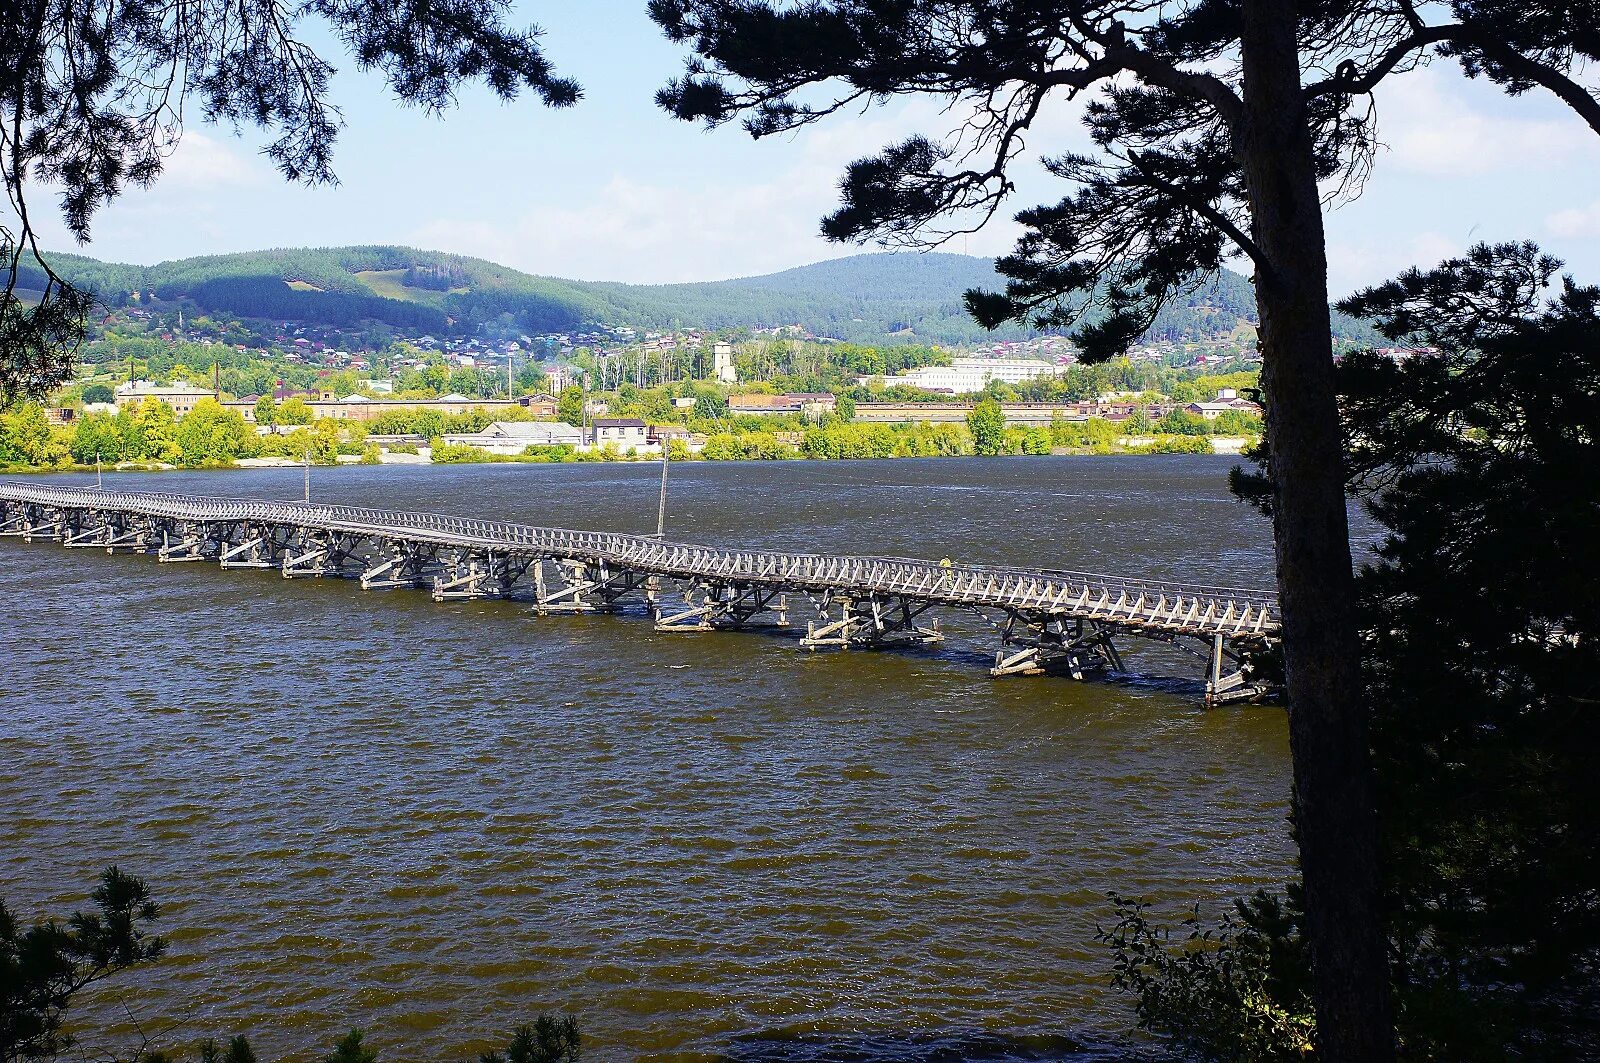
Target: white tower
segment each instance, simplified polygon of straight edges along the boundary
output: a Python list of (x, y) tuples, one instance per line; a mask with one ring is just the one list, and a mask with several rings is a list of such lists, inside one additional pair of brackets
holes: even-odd
[(731, 344), (718, 342), (713, 345), (714, 377), (720, 383), (732, 384), (737, 383), (737, 373), (733, 359), (733, 350)]

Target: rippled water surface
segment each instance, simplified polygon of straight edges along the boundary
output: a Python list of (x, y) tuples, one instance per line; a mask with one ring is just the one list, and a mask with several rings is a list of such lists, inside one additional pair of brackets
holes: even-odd
[[(1199, 665), (1135, 644), (1128, 665), (1153, 677), (1118, 683), (986, 676), (993, 648), (971, 624), (938, 651), (807, 654), (782, 634), (654, 634), (645, 616), (536, 618), (520, 603), (434, 604), (425, 594), (190, 565), (0, 539), (4, 658), (0, 660), (0, 895), (26, 915), (80, 904), (99, 869), (114, 861), (146, 878), (163, 905), (170, 957), (97, 997), (84, 1034), (91, 1045), (126, 1035), (131, 1015), (164, 1042), (247, 1031), (264, 1055), (308, 1060), (344, 1028), (363, 1026), (390, 1060), (459, 1059), (538, 1010), (566, 1008), (581, 1016), (593, 1059), (925, 1059), (941, 1048), (956, 1057), (1076, 1058), (1057, 1037), (1095, 1038), (1126, 1027), (1125, 1005), (1104, 987), (1105, 953), (1092, 939), (1112, 888), (1177, 909), (1286, 874), (1287, 741), (1281, 709), (1201, 710), (1194, 681)], [(1245, 585), (1270, 585), (1269, 529), (1225, 493), (1226, 459), (1168, 457), (675, 465), (668, 534), (690, 541), (1009, 562)], [(601, 466), (353, 467), (313, 472), (318, 499), (591, 528), (654, 531), (658, 464)], [(299, 470), (107, 476), (108, 487), (298, 498)]]

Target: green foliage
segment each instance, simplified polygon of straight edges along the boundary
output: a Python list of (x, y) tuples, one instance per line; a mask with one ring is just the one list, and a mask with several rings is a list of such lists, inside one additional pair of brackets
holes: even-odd
[[(1385, 916), (1400, 1058), (1419, 1062), (1600, 1059), (1600, 1014), (1594, 975), (1600, 956), (1600, 779), (1593, 756), (1599, 747), (1600, 555), (1593, 548), (1595, 513), (1600, 510), (1600, 289), (1564, 280), (1547, 304), (1541, 298), (1559, 266), (1529, 245), (1480, 246), (1426, 273), (1415, 271), (1347, 300), (1347, 310), (1376, 317), (1386, 334), (1432, 344), (1443, 353), (1398, 364), (1368, 353), (1348, 356), (1335, 371), (1344, 419), (1350, 492), (1388, 532), (1357, 581), (1365, 663), (1358, 698), (1371, 707)], [(1309, 1013), (1302, 987), (1308, 966), (1293, 892), (1284, 900), (1240, 909), (1239, 921), (1177, 947), (1127, 913), (1112, 936), (1120, 986), (1136, 994), (1141, 1021), (1216, 1060), (1296, 1060), (1296, 1031)], [(1271, 453), (1261, 451), (1264, 476), (1234, 475), (1237, 493), (1259, 503), (1270, 499)]]
[(199, 1054), (200, 1063), (257, 1063), (256, 1055), (245, 1036), (234, 1036), (223, 1046), (219, 1046), (214, 1039), (208, 1039), (201, 1043)]
[(204, 398), (177, 423), (175, 435), (179, 464), (190, 466), (230, 464), (235, 458), (253, 456), (261, 451), (259, 439), (238, 411), (225, 410), (214, 399)]
[(173, 410), (164, 403), (152, 397), (146, 397), (128, 411), (118, 410), (125, 442), (124, 452), (127, 457), (162, 462), (175, 461), (179, 455), (176, 439), (176, 419)]
[(1183, 924), (1176, 945), (1169, 930), (1147, 918), (1148, 906), (1111, 895), (1119, 916), (1113, 927), (1096, 935), (1109, 946), (1113, 957), (1112, 986), (1135, 996), (1139, 1027), (1171, 1037), (1179, 1046), (1202, 1059), (1228, 1063), (1301, 1063), (1311, 1057), (1314, 1025), (1310, 995), (1309, 961), (1297, 905), (1260, 891), (1248, 899), (1239, 900), (1215, 927), (1204, 924), (1197, 909)]
[(573, 1063), (580, 1058), (581, 1037), (576, 1019), (571, 1016), (555, 1016), (540, 1014), (532, 1025), (521, 1025), (514, 1030), (509, 1044), (504, 1052), (497, 1051), (481, 1054), (479, 1063)]
[(1020, 430), (1020, 437), (1017, 441), (1017, 448), (1023, 455), (1046, 455), (1051, 453), (1052, 447), (1051, 433), (1048, 429), (1040, 427), (1028, 427)]
[(51, 427), (41, 407), (33, 404), (25, 404), (8, 413), (0, 413), (0, 465), (11, 465), (49, 467), (63, 463), (69, 455), (68, 446)]
[(1157, 435), (1149, 445), (1141, 448), (1142, 452), (1154, 454), (1213, 454), (1214, 449), (1208, 439), (1202, 436), (1188, 434), (1170, 435)]
[(1071, 422), (1059, 419), (1053, 421), (1050, 427), (1051, 440), (1054, 447), (1073, 448), (1109, 448), (1115, 444), (1121, 433), (1115, 424), (1100, 418), (1090, 418), (1083, 422)]
[(924, 422), (910, 425), (869, 424), (834, 424), (812, 428), (805, 432), (801, 446), (801, 453), (808, 458), (841, 459), (953, 456), (972, 453), (971, 438), (963, 426), (952, 424), (933, 425)]
[(86, 403), (111, 403), (115, 401), (115, 395), (113, 390), (109, 385), (102, 383), (96, 383), (85, 386), (82, 393), (82, 400)]
[(1240, 410), (1226, 410), (1219, 414), (1213, 421), (1209, 422), (1211, 433), (1216, 435), (1237, 436), (1248, 436), (1259, 435), (1263, 429), (1261, 418)]
[(695, 395), (695, 404), (693, 408), (693, 417), (701, 419), (717, 419), (727, 416), (728, 403), (725, 399), (713, 392), (701, 391)]
[(91, 414), (80, 418), (74, 426), (72, 439), (69, 445), (72, 459), (81, 464), (91, 464), (98, 461), (105, 463), (115, 463), (125, 458), (124, 441), (118, 417), (110, 414)]
[(454, 444), (446, 443), (441, 439), (435, 438), (431, 444), (432, 462), (439, 464), (459, 464), (482, 463), (493, 461), (497, 456), (486, 450), (465, 444)]
[(313, 414), (309, 405), (303, 398), (296, 396), (288, 399), (277, 408), (274, 423), (287, 426), (312, 424)]
[(577, 386), (569, 386), (563, 390), (558, 400), (557, 415), (558, 421), (573, 425), (582, 425), (584, 416), (583, 403), (584, 392), (582, 388)]
[(1211, 422), (1200, 416), (1178, 408), (1155, 422), (1154, 428), (1158, 434), (1204, 436), (1211, 434)]
[(255, 420), (257, 424), (270, 427), (276, 424), (278, 412), (277, 404), (271, 394), (263, 394), (256, 401), (254, 411)]
[(0, 900), (0, 1063), (56, 1058), (72, 1049), (74, 1041), (65, 1028), (66, 1015), (79, 992), (118, 973), (156, 961), (165, 951), (166, 941), (150, 935), (146, 927), (160, 915), (143, 881), (112, 867), (105, 871), (93, 896), (96, 912), (77, 912), (64, 924), (51, 920), (23, 929), (12, 912)]
[(771, 433), (751, 432), (731, 433), (725, 432), (709, 436), (700, 456), (706, 460), (781, 460), (797, 457), (794, 446), (779, 441)]
[(364, 1045), (362, 1031), (353, 1028), (349, 1033), (339, 1040), (331, 1053), (323, 1057), (321, 1063), (376, 1063), (378, 1056), (377, 1051)]
[(1008, 447), (1005, 435), (1006, 428), (1004, 414), (998, 401), (991, 397), (978, 402), (966, 418), (976, 454), (991, 455), (1005, 453)]

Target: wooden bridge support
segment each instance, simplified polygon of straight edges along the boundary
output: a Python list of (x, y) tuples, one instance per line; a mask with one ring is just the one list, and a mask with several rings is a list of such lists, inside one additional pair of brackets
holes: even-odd
[(60, 540), (63, 546), (76, 549), (93, 548), (102, 548), (107, 535), (108, 522), (105, 516), (93, 510), (77, 510), (67, 512), (65, 519), (66, 525)]
[[(652, 605), (658, 580), (644, 573), (599, 562), (592, 564), (574, 560), (541, 558), (533, 567), (535, 586), (535, 611), (540, 615), (556, 613), (612, 612), (620, 608), (620, 600), (627, 595), (642, 592)], [(552, 572), (547, 574), (547, 561)]]
[(701, 582), (689, 585), (683, 592), (683, 608), (669, 613), (658, 604), (652, 607), (655, 630), (663, 632), (691, 632), (747, 627), (761, 614), (772, 613), (776, 619), (766, 622), (767, 626), (787, 627), (789, 623), (787, 595), (780, 590), (758, 585)]
[(442, 562), (443, 571), (434, 577), (431, 596), (436, 602), (510, 597), (515, 583), (534, 563), (533, 559), (514, 556), (499, 551), (467, 549), (450, 552)]
[(919, 617), (931, 607), (931, 603), (893, 595), (856, 596), (839, 594), (813, 599), (820, 619), (808, 623), (807, 633), (800, 645), (808, 649), (829, 647), (848, 649), (852, 647), (875, 648), (896, 644), (940, 642), (943, 638), (937, 619), (925, 627), (918, 623)]
[(351, 575), (351, 566), (360, 564), (363, 560), (356, 551), (366, 542), (366, 536), (352, 533), (317, 530), (302, 530), (285, 542), (280, 569), (284, 578), (309, 577), (317, 578), (330, 577), (342, 578)]
[(219, 553), (221, 549), (221, 541), (214, 526), (208, 523), (175, 521), (161, 529), (161, 543), (158, 549), (158, 561), (164, 563), (202, 561)]
[(36, 539), (59, 540), (65, 537), (65, 513), (58, 508), (35, 505), (26, 505), (24, 509), (21, 536), (25, 542), (32, 542)]
[(1232, 703), (1261, 701), (1278, 693), (1275, 684), (1254, 674), (1249, 644), (1229, 645), (1221, 633), (1211, 636), (1207, 664), (1205, 701), (1208, 708)]
[(432, 544), (395, 539), (386, 541), (384, 547), (372, 557), (360, 577), (360, 585), (365, 590), (405, 587), (420, 589), (430, 585), (444, 570), (439, 558), (440, 547)]
[(270, 524), (245, 521), (217, 526), (219, 541), (218, 561), (221, 568), (249, 568), (264, 569), (281, 567), (285, 550), (293, 536), (293, 529)]
[(1061, 672), (1079, 680), (1105, 671), (1122, 672), (1123, 663), (1112, 638), (1112, 628), (1099, 622), (1043, 613), (1008, 610), (1004, 621), (998, 624), (1001, 634), (1001, 645), (989, 674), (996, 677)]

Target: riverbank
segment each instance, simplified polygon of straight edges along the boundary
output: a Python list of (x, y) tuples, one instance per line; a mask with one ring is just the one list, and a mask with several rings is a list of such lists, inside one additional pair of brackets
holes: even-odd
[[(670, 455), (671, 462), (820, 462), (912, 458), (1164, 456), (1179, 454), (1241, 455), (1258, 441), (1250, 437), (1129, 436), (1114, 443), (1080, 447), (1058, 447), (1036, 453), (985, 455), (971, 453), (838, 455), (812, 454), (797, 450), (785, 454), (713, 455), (692, 452)], [(314, 460), (312, 466), (324, 468), (339, 465), (394, 466), (468, 466), (488, 464), (583, 464), (658, 463), (660, 456), (601, 450), (583, 454), (568, 448), (534, 448), (542, 452), (508, 455), (452, 446), (448, 459), (436, 460), (426, 447), (417, 452), (380, 450), (377, 455), (337, 454), (334, 461)], [(27, 476), (66, 473), (97, 473), (225, 471), (302, 468), (305, 461), (276, 455), (188, 465), (164, 462), (139, 461), (96, 464), (68, 462), (45, 465), (0, 464), (0, 476)]]

